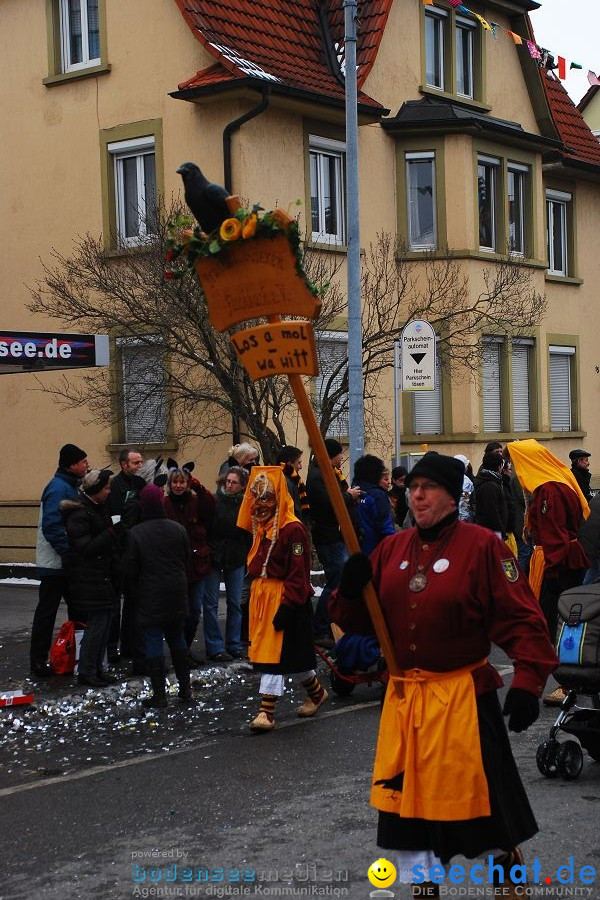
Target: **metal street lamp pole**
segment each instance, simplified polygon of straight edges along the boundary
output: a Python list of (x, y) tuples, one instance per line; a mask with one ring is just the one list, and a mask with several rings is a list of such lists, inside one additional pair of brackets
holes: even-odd
[(357, 107), (356, 25), (357, 5), (356, 0), (344, 0), (345, 34), (344, 52), (345, 62), (346, 155), (347, 264), (348, 341), (349, 427), (349, 445), (351, 472), (357, 458), (364, 454), (364, 417), (362, 352), (360, 235), (359, 222), (358, 130)]

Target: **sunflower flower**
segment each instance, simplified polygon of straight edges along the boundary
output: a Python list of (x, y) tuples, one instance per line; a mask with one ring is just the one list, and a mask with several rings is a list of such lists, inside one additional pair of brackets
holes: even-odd
[(223, 221), (220, 227), (219, 234), (222, 241), (234, 241), (240, 238), (242, 231), (242, 223), (236, 218), (228, 218)]

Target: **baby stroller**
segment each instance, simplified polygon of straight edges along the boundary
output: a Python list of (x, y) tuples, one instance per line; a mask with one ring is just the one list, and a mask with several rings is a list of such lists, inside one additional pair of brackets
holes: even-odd
[(333, 648), (326, 652), (315, 645), (315, 650), (328, 667), (331, 686), (334, 693), (341, 697), (349, 696), (357, 684), (387, 684), (387, 670), (376, 638), (343, 633), (339, 627), (332, 623), (331, 628), (336, 642)]
[[(560, 596), (558, 604), (559, 620), (556, 646), (560, 664), (553, 675), (567, 693), (548, 738), (539, 744), (536, 756), (537, 767), (544, 776), (554, 778), (560, 775), (567, 780), (574, 780), (581, 774), (584, 760), (582, 747), (595, 762), (600, 760), (600, 582), (565, 590)], [(561, 731), (576, 738), (560, 742), (556, 737)]]

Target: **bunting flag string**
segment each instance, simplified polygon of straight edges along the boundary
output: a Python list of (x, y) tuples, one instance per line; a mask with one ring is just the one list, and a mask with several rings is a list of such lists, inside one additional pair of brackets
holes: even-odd
[[(547, 68), (550, 63), (550, 68), (557, 71), (558, 78), (564, 81), (567, 76), (567, 59), (564, 55), (554, 54), (547, 49), (540, 46), (533, 41), (514, 32), (494, 21), (488, 22), (484, 17), (465, 6), (463, 0), (447, 0), (450, 6), (458, 13), (471, 16), (479, 21), (482, 28), (490, 33), (495, 40), (498, 35), (498, 30), (503, 29), (516, 45), (525, 45), (532, 59), (536, 61), (540, 67)], [(590, 69), (587, 74), (589, 84), (593, 86), (600, 86), (600, 77)], [(575, 61), (569, 61), (569, 70), (582, 70), (584, 65)], [(434, 6), (434, 0), (421, 0), (424, 6)]]

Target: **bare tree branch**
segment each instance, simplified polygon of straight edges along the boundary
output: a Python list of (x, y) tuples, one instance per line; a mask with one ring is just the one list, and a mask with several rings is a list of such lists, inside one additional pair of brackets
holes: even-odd
[[(264, 460), (272, 461), (281, 445), (287, 442), (285, 425), (295, 420), (294, 401), (287, 377), (277, 376), (252, 383), (236, 355), (228, 335), (216, 332), (210, 323), (200, 284), (192, 272), (175, 281), (164, 279), (164, 250), (169, 219), (182, 211), (176, 206), (157, 210), (158, 232), (143, 247), (108, 256), (101, 239), (88, 234), (78, 238), (70, 256), (53, 251), (49, 262), (43, 264), (43, 276), (31, 290), (30, 310), (58, 320), (75, 330), (107, 334), (147, 351), (156, 351), (156, 372), (135, 392), (141, 410), (160, 384), (164, 389), (166, 410), (173, 431), (182, 441), (194, 437), (213, 440), (231, 434), (232, 422), (239, 422), (240, 433), (259, 443)], [(443, 359), (454, 377), (475, 378), (480, 369), (483, 350), (481, 336), (487, 333), (521, 335), (540, 323), (546, 311), (546, 299), (533, 288), (531, 270), (513, 259), (492, 263), (470, 279), (465, 264), (447, 252), (442, 259), (426, 255), (418, 259), (396, 246), (392, 236), (382, 232), (366, 253), (362, 266), (362, 309), (365, 428), (370, 437), (390, 431), (381, 418), (382, 377), (393, 365), (393, 346), (407, 321), (417, 318), (429, 320), (439, 337)], [(111, 369), (64, 376), (50, 392), (68, 408), (88, 408), (90, 421), (123, 426), (123, 383), (116, 365)], [(339, 264), (332, 255), (308, 248), (304, 264), (310, 279), (324, 289), (322, 310), (314, 325), (316, 333), (336, 329), (347, 314), (345, 293), (338, 281)], [(346, 353), (335, 362), (329, 359), (318, 406), (319, 427), (325, 435), (347, 411), (348, 371)]]

